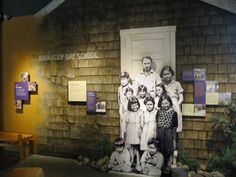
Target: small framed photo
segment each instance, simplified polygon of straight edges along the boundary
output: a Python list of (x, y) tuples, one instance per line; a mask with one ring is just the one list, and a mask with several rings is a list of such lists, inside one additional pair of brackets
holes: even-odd
[(217, 81), (206, 81), (206, 92), (218, 92), (219, 90), (219, 82)]
[(106, 113), (106, 102), (104, 101), (99, 101), (97, 102), (96, 103), (96, 112), (99, 113)]
[(206, 69), (194, 69), (194, 80), (197, 81), (205, 81), (206, 79)]
[(29, 82), (30, 80), (30, 76), (28, 72), (22, 72), (21, 75), (21, 81), (24, 82)]
[(37, 83), (35, 82), (28, 82), (28, 91), (32, 92), (36, 92), (37, 90)]
[(15, 100), (15, 109), (20, 110), (22, 109), (22, 100)]
[(182, 80), (185, 81), (193, 81), (194, 79), (194, 71), (192, 69), (186, 70), (188, 69), (182, 71)]
[(195, 116), (204, 117), (206, 114), (206, 108), (205, 104), (194, 104), (194, 114)]
[(219, 103), (222, 104), (226, 105), (230, 103), (231, 101), (232, 93), (228, 92), (221, 92), (223, 93), (219, 93)]

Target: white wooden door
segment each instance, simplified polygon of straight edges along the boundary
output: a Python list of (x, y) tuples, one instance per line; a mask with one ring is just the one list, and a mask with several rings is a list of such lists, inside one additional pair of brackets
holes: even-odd
[(153, 67), (159, 75), (161, 68), (165, 65), (170, 65), (175, 72), (175, 38), (176, 26), (168, 26), (166, 27), (158, 27), (144, 28), (132, 29), (120, 30), (121, 42), (121, 72), (126, 71), (130, 74), (132, 80), (134, 80), (138, 74), (142, 69), (142, 63), (141, 59), (145, 56), (150, 56), (153, 60)]

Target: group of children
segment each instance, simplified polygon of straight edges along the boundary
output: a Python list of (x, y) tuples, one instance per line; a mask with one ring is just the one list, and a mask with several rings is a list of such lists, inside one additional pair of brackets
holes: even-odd
[(116, 150), (112, 155), (110, 161), (109, 168), (116, 171), (130, 172), (132, 168), (139, 172), (152, 176), (160, 176), (161, 174), (162, 167), (166, 170), (170, 170), (171, 160), (175, 147), (176, 131), (182, 131), (182, 119), (180, 105), (183, 100), (183, 90), (179, 82), (172, 80), (174, 73), (170, 66), (166, 66), (162, 68), (160, 75), (162, 82), (158, 83), (155, 83), (155, 95), (148, 93), (146, 85), (138, 85), (138, 88), (134, 88), (132, 84), (129, 81), (129, 74), (126, 72), (121, 73), (120, 77), (121, 81), (121, 85), (119, 88), (118, 93), (120, 120), (120, 138), (116, 139), (114, 143), (115, 149)]

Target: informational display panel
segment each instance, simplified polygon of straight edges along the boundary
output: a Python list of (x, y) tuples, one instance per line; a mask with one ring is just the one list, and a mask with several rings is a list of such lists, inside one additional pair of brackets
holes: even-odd
[(206, 81), (195, 81), (194, 84), (194, 104), (205, 104), (206, 102)]
[(71, 102), (86, 102), (87, 94), (86, 85), (86, 81), (69, 81), (68, 84), (68, 101)]
[(183, 70), (182, 73), (182, 80), (185, 81), (193, 81), (194, 79), (194, 73), (192, 69), (190, 70)]
[(14, 82), (14, 94), (15, 100), (29, 100), (28, 84), (28, 82)]
[(94, 91), (88, 91), (87, 94), (87, 113), (95, 113), (96, 111), (96, 92)]
[(205, 105), (199, 104), (182, 104), (182, 115), (185, 116), (191, 116), (204, 117), (206, 113), (206, 110)]

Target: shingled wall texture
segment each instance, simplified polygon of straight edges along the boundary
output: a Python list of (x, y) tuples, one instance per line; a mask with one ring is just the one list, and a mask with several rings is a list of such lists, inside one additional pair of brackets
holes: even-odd
[[(34, 61), (35, 66), (39, 69), (39, 75), (46, 80), (53, 90), (46, 92), (41, 100), (41, 111), (46, 120), (38, 127), (40, 150), (58, 153), (65, 153), (78, 154), (81, 149), (97, 149), (104, 138), (111, 142), (119, 135), (119, 119), (117, 99), (117, 90), (119, 85), (120, 61), (120, 41), (119, 30), (124, 29), (165, 26), (176, 26), (176, 58), (177, 68), (176, 77), (181, 83), (185, 91), (184, 96), (185, 103), (193, 103), (193, 83), (181, 81), (181, 73), (183, 69), (205, 68), (207, 72), (207, 80), (215, 80), (220, 82), (220, 92), (236, 92), (236, 15), (197, 0), (82, 0), (69, 0), (46, 17), (40, 29), (42, 54), (50, 54), (84, 52), (96, 52), (96, 59), (85, 59), (62, 61)], [(207, 106), (206, 118), (184, 117), (183, 126), (183, 132), (179, 134), (179, 140), (189, 157), (197, 158), (205, 163), (211, 152), (210, 144), (212, 133), (212, 117), (222, 114), (223, 110), (220, 106)], [(86, 115), (86, 105), (68, 104), (67, 99), (67, 85), (69, 80), (87, 80), (87, 90), (96, 91), (98, 100), (103, 100), (107, 102), (107, 115)]]

